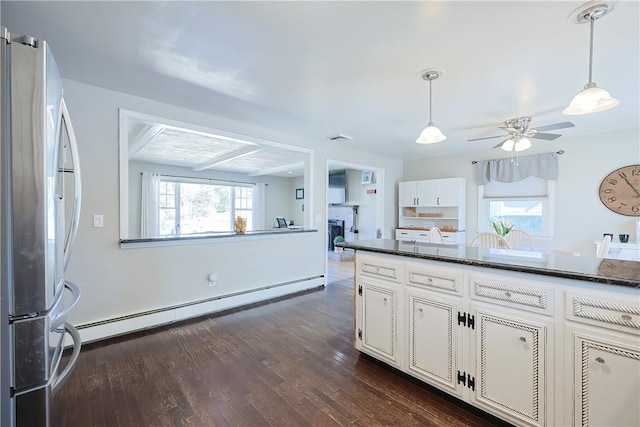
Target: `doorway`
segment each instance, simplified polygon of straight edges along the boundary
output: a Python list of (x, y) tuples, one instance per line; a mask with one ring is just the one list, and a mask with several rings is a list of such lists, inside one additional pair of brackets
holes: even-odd
[(325, 240), (327, 284), (335, 280), (344, 280), (346, 275), (353, 279), (353, 265), (354, 255), (352, 250), (335, 249), (334, 240), (337, 236), (341, 236), (347, 241), (369, 240), (381, 237), (384, 221), (383, 215), (384, 199), (384, 169), (333, 160), (327, 160), (326, 170), (327, 184), (326, 192), (327, 198), (326, 229)]

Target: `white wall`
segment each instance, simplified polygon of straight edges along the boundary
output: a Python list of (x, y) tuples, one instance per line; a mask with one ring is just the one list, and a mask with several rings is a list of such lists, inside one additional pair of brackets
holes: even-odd
[[(324, 274), (325, 270), (326, 242), (326, 162), (328, 158), (348, 160), (357, 157), (364, 162), (385, 170), (385, 182), (381, 183), (391, 194), (402, 173), (401, 160), (393, 160), (336, 146), (324, 140), (302, 140), (285, 134), (144, 99), (69, 80), (64, 80), (65, 95), (77, 136), (83, 171), (83, 202), (79, 233), (66, 276), (81, 287), (82, 297), (76, 308), (71, 312), (70, 321), (75, 324), (82, 324), (227, 294)], [(311, 224), (320, 230), (316, 233), (303, 233), (294, 238), (280, 235), (257, 238), (245, 237), (176, 246), (124, 249), (119, 247), (119, 198), (118, 107), (212, 128), (314, 149), (309, 176), (305, 178), (305, 211)], [(385, 207), (385, 233), (390, 236), (396, 221), (394, 198), (390, 198)], [(91, 228), (91, 216), (98, 213), (104, 214), (104, 228)], [(211, 271), (219, 274), (218, 286), (209, 287), (206, 279)]]
[[(563, 136), (560, 140), (552, 142), (534, 140), (534, 148), (526, 152), (527, 155), (562, 150), (566, 152), (559, 156), (559, 178), (556, 183), (555, 232), (553, 239), (536, 239), (536, 245), (540, 247), (573, 250), (585, 255), (595, 255), (594, 240), (602, 239), (602, 233), (629, 233), (632, 239), (636, 239), (635, 218), (619, 215), (606, 208), (599, 200), (598, 191), (601, 180), (610, 172), (621, 166), (640, 163), (640, 137), (638, 129), (619, 132), (578, 137)], [(477, 186), (475, 178), (475, 166), (471, 164), (471, 160), (483, 160), (507, 157), (499, 149), (484, 152), (429, 159), (405, 161), (403, 180), (415, 180), (454, 177), (462, 177), (467, 179), (466, 221), (468, 242), (474, 237), (477, 231)]]

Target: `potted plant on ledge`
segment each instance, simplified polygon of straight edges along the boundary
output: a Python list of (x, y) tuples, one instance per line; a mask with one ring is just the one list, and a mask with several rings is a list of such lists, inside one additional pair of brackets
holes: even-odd
[(344, 248), (340, 246), (337, 245), (339, 244), (343, 244), (345, 241), (344, 237), (340, 235), (336, 236), (335, 236), (333, 240), (334, 247), (334, 251), (337, 252), (342, 252)]

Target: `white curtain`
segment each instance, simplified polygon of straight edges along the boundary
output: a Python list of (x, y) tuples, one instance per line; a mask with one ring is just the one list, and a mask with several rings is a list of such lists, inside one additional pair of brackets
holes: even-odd
[(264, 230), (265, 228), (264, 224), (265, 216), (265, 191), (266, 183), (256, 183), (253, 189), (252, 196), (252, 210), (253, 226), (253, 230)]
[(158, 237), (159, 233), (159, 201), (160, 175), (155, 173), (143, 172), (142, 177), (141, 206), (141, 237), (144, 238)]

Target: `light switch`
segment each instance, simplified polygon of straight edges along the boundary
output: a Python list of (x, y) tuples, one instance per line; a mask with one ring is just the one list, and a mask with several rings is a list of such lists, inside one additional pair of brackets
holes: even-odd
[(103, 228), (104, 226), (104, 216), (101, 214), (94, 214), (93, 217), (93, 228)]

